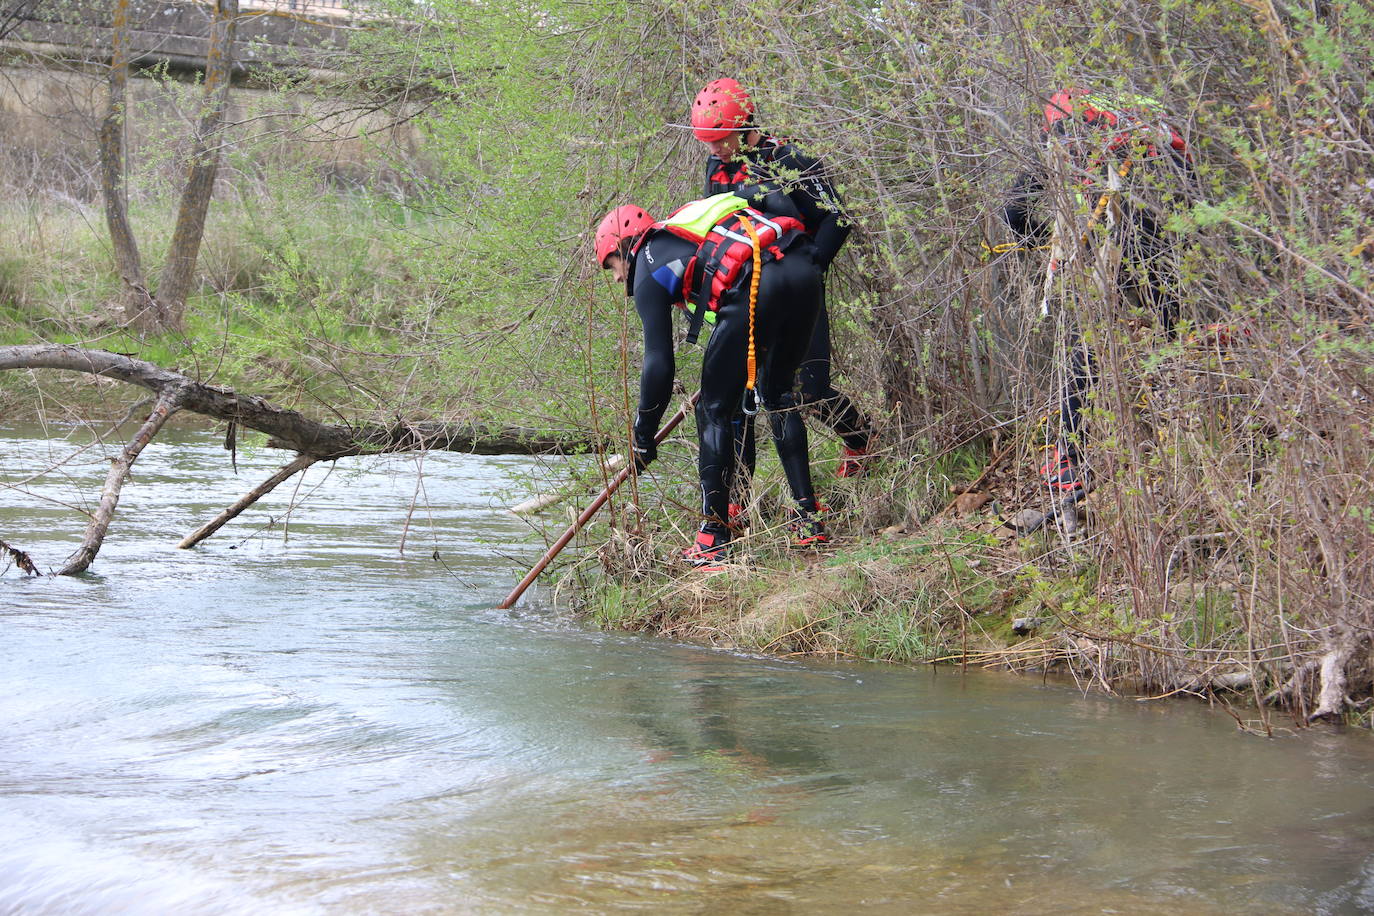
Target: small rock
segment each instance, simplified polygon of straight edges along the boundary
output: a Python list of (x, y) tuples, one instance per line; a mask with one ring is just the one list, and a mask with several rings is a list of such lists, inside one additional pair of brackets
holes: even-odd
[(1013, 632), (1019, 635), (1027, 635), (1042, 625), (1047, 622), (1047, 618), (1035, 617), (1028, 616), (1028, 617), (1015, 618), (1012, 623)]
[(893, 525), (880, 530), (880, 535), (886, 539), (893, 539), (904, 535), (908, 533), (906, 529), (903, 525)]

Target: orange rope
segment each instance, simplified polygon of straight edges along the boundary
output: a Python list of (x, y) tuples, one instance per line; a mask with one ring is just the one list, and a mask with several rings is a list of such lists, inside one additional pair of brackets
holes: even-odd
[(749, 220), (741, 214), (739, 220), (746, 233), (750, 237), (753, 248), (753, 269), (750, 285), (748, 343), (747, 356), (747, 373), (746, 390), (751, 392), (755, 389), (757, 365), (755, 338), (755, 313), (760, 282), (762, 262), (760, 242), (756, 231)]

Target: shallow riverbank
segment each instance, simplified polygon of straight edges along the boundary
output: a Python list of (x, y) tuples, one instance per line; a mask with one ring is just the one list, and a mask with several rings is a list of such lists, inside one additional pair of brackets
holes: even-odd
[[(826, 483), (827, 521), (834, 540), (822, 550), (791, 550), (777, 510), (766, 498), (750, 508), (751, 528), (737, 541), (734, 561), (721, 573), (705, 576), (674, 561), (677, 532), (647, 533), (603, 522), (587, 531), (579, 557), (570, 551), (556, 596), (576, 595), (577, 610), (603, 628), (633, 630), (784, 657), (850, 658), (897, 663), (977, 666), (1066, 676), (1088, 690), (1135, 696), (1195, 696), (1240, 710), (1246, 727), (1264, 733), (1308, 724), (1292, 711), (1294, 689), (1316, 692), (1315, 677), (1251, 646), (1246, 622), (1255, 613), (1257, 596), (1237, 588), (1247, 572), (1235, 556), (1201, 551), (1170, 558), (1169, 590), (1156, 616), (1144, 620), (1130, 611), (1134, 597), (1121, 579), (1103, 573), (1098, 545), (1103, 527), (1114, 523), (1108, 505), (1088, 509), (1089, 526), (1069, 537), (1051, 527), (1022, 538), (1001, 522), (1001, 510), (985, 491), (946, 502), (950, 492), (969, 487), (949, 478), (924, 501), (949, 509), (922, 523), (908, 515), (894, 523), (891, 494), (911, 486), (890, 463), (881, 463), (861, 482)], [(51, 423), (80, 417), (101, 433), (119, 419), (113, 410), (129, 401), (129, 387), (95, 378), (90, 384), (57, 387), (45, 382)], [(1369, 728), (1371, 680), (1357, 669), (1347, 686), (1352, 706), (1343, 720)], [(181, 414), (173, 425), (184, 432), (217, 431), (217, 424), (195, 414)], [(972, 479), (981, 459), (973, 452), (953, 474)], [(562, 525), (553, 515), (528, 521), (552, 536)], [(263, 443), (261, 436), (243, 435), (239, 446), (250, 454)], [(984, 491), (1017, 487), (994, 476), (983, 481)]]

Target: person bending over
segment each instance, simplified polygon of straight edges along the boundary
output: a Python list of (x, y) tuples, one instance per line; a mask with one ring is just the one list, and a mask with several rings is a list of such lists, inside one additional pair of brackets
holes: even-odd
[(643, 469), (656, 458), (655, 432), (670, 401), (675, 364), (671, 324), (675, 308), (690, 315), (689, 343), (705, 322), (713, 325), (703, 356), (700, 397), (696, 406), (702, 522), (695, 542), (683, 554), (694, 566), (711, 567), (727, 558), (731, 537), (728, 510), (731, 481), (736, 465), (732, 419), (742, 411), (766, 410), (774, 443), (796, 506), (791, 512), (791, 527), (799, 544), (825, 542), (825, 529), (815, 517), (817, 506), (810, 472), (806, 431), (793, 389), (797, 371), (806, 352), (820, 302), (820, 276), (813, 245), (794, 209), (783, 195), (754, 188), (755, 207), (736, 194), (725, 193), (689, 203), (658, 222), (641, 208), (626, 204), (609, 211), (596, 230), (596, 261), (624, 283), (644, 327), (644, 355), (632, 445), (637, 468)]

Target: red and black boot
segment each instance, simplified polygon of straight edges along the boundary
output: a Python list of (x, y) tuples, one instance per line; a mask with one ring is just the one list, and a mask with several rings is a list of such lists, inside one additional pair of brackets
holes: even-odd
[(728, 559), (729, 547), (731, 538), (729, 532), (719, 532), (712, 530), (702, 530), (697, 535), (695, 542), (683, 551), (682, 556), (692, 566), (703, 571), (715, 571), (721, 569)]
[(836, 478), (857, 478), (864, 475), (866, 468), (866, 463), (869, 453), (867, 448), (856, 449), (845, 445), (842, 450), (841, 461), (835, 472)]
[(803, 547), (818, 547), (829, 542), (829, 536), (823, 524), (819, 519), (814, 511), (803, 508), (793, 508), (791, 512), (791, 516), (787, 524), (794, 546)]

